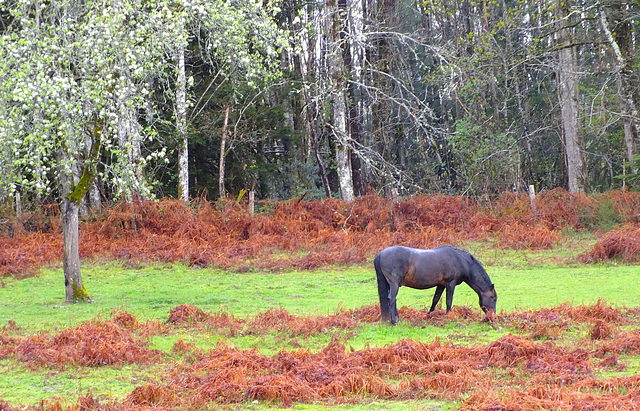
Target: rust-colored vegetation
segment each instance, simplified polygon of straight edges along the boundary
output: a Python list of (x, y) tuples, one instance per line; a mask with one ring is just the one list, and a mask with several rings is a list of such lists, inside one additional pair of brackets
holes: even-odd
[[(170, 262), (180, 261), (188, 264), (245, 270), (253, 269), (274, 271), (293, 268), (311, 269), (332, 264), (363, 264), (384, 247), (397, 244), (427, 249), (445, 243), (456, 244), (477, 240), (495, 239), (498, 247), (518, 249), (542, 249), (554, 247), (562, 238), (562, 229), (598, 230), (604, 220), (625, 225), (604, 235), (593, 249), (580, 257), (585, 261), (598, 261), (615, 258), (635, 262), (640, 258), (640, 194), (620, 191), (588, 196), (557, 189), (537, 195), (534, 210), (527, 195), (507, 193), (492, 201), (486, 199), (476, 200), (460, 196), (417, 196), (396, 202), (374, 195), (362, 197), (351, 203), (333, 199), (311, 201), (263, 202), (259, 213), (251, 218), (243, 204), (228, 203), (224, 206), (201, 199), (188, 206), (176, 199), (116, 205), (82, 222), (80, 230), (80, 249), (82, 258), (123, 260), (133, 263), (148, 261)], [(23, 216), (23, 221), (17, 222), (15, 216), (8, 215), (4, 235), (0, 236), (0, 275), (26, 276), (34, 274), (41, 265), (61, 261), (62, 238), (59, 213), (54, 205)]]
[(580, 255), (579, 259), (584, 262), (598, 262), (608, 260), (617, 259), (627, 263), (636, 263), (640, 261), (640, 225), (636, 224), (628, 224), (618, 229), (613, 230), (604, 234), (599, 241), (595, 244), (590, 252)]
[(57, 334), (52, 335), (46, 332), (28, 336), (20, 339), (0, 336), (4, 350), (0, 352), (0, 356), (14, 355), (17, 359), (35, 368), (45, 366), (63, 368), (67, 366), (86, 366), (119, 365), (136, 363), (147, 364), (158, 360), (161, 355), (160, 351), (148, 349), (148, 342), (143, 337), (134, 335), (135, 331), (141, 328), (133, 316), (128, 313), (115, 314), (110, 321), (92, 321), (73, 328), (63, 330)]
[[(327, 346), (315, 353), (307, 349), (282, 350), (274, 355), (265, 355), (256, 350), (241, 350), (222, 343), (207, 351), (178, 339), (170, 355), (148, 350), (146, 340), (138, 337), (142, 329), (158, 329), (141, 324), (128, 313), (115, 313), (109, 321), (94, 321), (54, 335), (43, 333), (34, 336), (8, 337), (12, 330), (2, 329), (3, 346), (11, 347), (2, 354), (35, 367), (63, 367), (83, 364), (97, 367), (111, 364), (171, 361), (158, 380), (146, 382), (134, 388), (124, 400), (105, 403), (89, 395), (80, 397), (75, 405), (70, 405), (62, 399), (43, 401), (39, 408), (48, 410), (67, 409), (201, 409), (256, 400), (286, 406), (301, 402), (346, 403), (365, 403), (374, 399), (433, 399), (459, 401), (463, 410), (607, 409), (626, 410), (637, 409), (639, 376), (606, 378), (599, 375), (606, 370), (625, 370), (624, 356), (640, 354), (640, 334), (637, 330), (621, 331), (621, 326), (638, 326), (638, 310), (615, 309), (600, 301), (590, 306), (566, 306), (496, 316), (492, 320), (494, 326), (520, 330), (549, 328), (553, 323), (565, 324), (559, 335), (570, 336), (571, 342), (560, 344), (552, 339), (508, 334), (490, 343), (465, 346), (440, 341), (422, 342), (405, 339), (389, 345), (354, 350), (341, 340), (339, 333), (379, 319), (376, 305), (326, 316), (298, 317), (283, 310), (269, 311), (241, 321), (231, 316), (205, 312), (194, 306), (181, 306), (173, 308), (165, 325), (179, 327), (215, 327), (225, 331), (264, 333), (285, 331), (291, 335), (308, 335), (330, 332), (334, 337)], [(419, 325), (440, 326), (448, 322), (462, 324), (480, 321), (481, 314), (462, 307), (447, 315), (403, 308), (403, 320)], [(185, 357), (185, 361), (176, 361), (176, 355)], [(83, 341), (95, 346), (90, 350)]]

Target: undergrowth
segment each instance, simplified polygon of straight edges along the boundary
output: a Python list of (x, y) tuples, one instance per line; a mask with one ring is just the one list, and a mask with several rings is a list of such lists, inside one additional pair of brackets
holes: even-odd
[[(588, 262), (615, 259), (636, 263), (640, 254), (639, 230), (640, 194), (626, 191), (615, 191), (589, 196), (556, 189), (536, 196), (535, 211), (525, 194), (505, 193), (493, 202), (487, 203), (460, 196), (416, 196), (395, 202), (373, 195), (361, 197), (352, 202), (333, 199), (310, 201), (273, 202), (266, 213), (249, 216), (243, 204), (227, 203), (222, 207), (201, 198), (189, 206), (177, 200), (166, 200), (117, 204), (82, 222), (80, 230), (80, 250), (82, 258), (115, 259), (135, 265), (146, 262), (182, 262), (190, 265), (216, 267), (238, 271), (257, 270), (278, 271), (294, 269), (306, 270), (336, 264), (359, 264), (369, 260), (384, 247), (399, 244), (420, 248), (428, 248), (447, 243), (458, 244), (476, 241), (493, 241), (496, 248), (524, 250), (550, 249), (556, 246), (566, 230), (588, 230), (600, 232), (602, 227), (613, 228), (625, 223), (624, 227), (606, 233), (593, 249), (584, 253), (581, 259)], [(0, 216), (9, 221), (0, 237), (0, 275), (21, 277), (33, 275), (42, 265), (60, 261), (62, 242), (59, 211), (56, 206), (42, 206), (39, 210), (25, 214), (20, 222), (13, 216)]]

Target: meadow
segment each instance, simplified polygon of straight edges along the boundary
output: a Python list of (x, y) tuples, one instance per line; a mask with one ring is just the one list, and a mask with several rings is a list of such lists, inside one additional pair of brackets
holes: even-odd
[[(509, 195), (490, 210), (460, 198), (415, 198), (396, 205), (371, 197), (349, 206), (334, 200), (320, 204), (278, 204), (257, 217), (247, 217), (236, 208), (213, 210), (208, 204), (190, 209), (174, 202), (148, 204), (139, 209), (115, 208), (102, 218), (84, 222), (83, 277), (94, 303), (64, 304), (63, 273), (56, 252), (60, 244), (55, 220), (26, 221), (26, 233), (8, 232), (0, 238), (0, 376), (0, 409), (60, 410), (197, 409), (396, 409), (433, 410), (634, 409), (640, 398), (640, 316), (637, 221), (640, 196), (616, 192), (595, 199), (554, 192), (538, 206), (535, 216), (526, 201)], [(478, 306), (478, 296), (464, 283), (456, 288), (452, 311), (428, 311), (434, 291), (401, 288), (398, 298), (401, 322), (396, 326), (380, 323), (373, 255), (383, 244), (402, 243), (425, 248), (449, 242), (467, 249), (483, 263), (498, 291), (498, 315), (485, 315)]]

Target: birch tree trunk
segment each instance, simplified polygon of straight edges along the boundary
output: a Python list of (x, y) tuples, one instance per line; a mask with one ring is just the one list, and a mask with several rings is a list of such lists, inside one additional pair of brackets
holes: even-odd
[(334, 133), (336, 136), (336, 157), (341, 194), (343, 199), (347, 201), (354, 201), (354, 196), (351, 163), (350, 151), (349, 147), (346, 143), (348, 136), (346, 110), (347, 112), (345, 97), (343, 93), (334, 93), (333, 98), (333, 109)]
[[(634, 158), (638, 141), (640, 127), (638, 123), (638, 99), (637, 94), (638, 82), (634, 70), (633, 40), (630, 22), (622, 14), (623, 4), (614, 1), (609, 4), (610, 14), (604, 6), (600, 6), (600, 23), (607, 40), (612, 48), (616, 63), (615, 72), (618, 90), (618, 95), (621, 101), (623, 125), (627, 158), (628, 164), (634, 164)], [(615, 33), (609, 26), (610, 21)]]
[[(365, 52), (364, 45), (365, 40), (364, 31), (364, 11), (363, 0), (355, 0), (350, 3), (349, 14), (349, 36), (348, 49), (345, 54), (345, 60), (348, 59), (348, 63), (345, 64), (351, 74), (348, 88), (349, 120), (349, 133), (352, 140), (359, 146), (363, 144), (363, 129), (364, 109), (363, 94), (361, 88), (361, 84), (363, 84), (363, 64)], [(358, 153), (352, 149), (350, 154), (352, 175), (353, 189), (356, 196), (360, 196), (365, 194), (365, 185), (362, 173), (362, 162)]]
[(330, 73), (332, 126), (335, 143), (338, 179), (342, 198), (347, 201), (354, 201), (354, 195), (349, 142), (350, 137), (348, 132), (347, 113), (345, 68), (343, 59), (344, 35), (344, 25), (346, 0), (339, 1), (328, 4), (329, 10), (328, 20), (329, 28), (329, 51), (328, 62)]
[(225, 197), (225, 186), (224, 182), (225, 176), (225, 169), (226, 147), (229, 114), (230, 110), (230, 106), (226, 105), (225, 114), (223, 126), (221, 136), (220, 153), (219, 162), (219, 198), (222, 199)]
[(578, 68), (577, 63), (576, 49), (573, 43), (573, 35), (571, 27), (571, 13), (569, 1), (565, 0), (555, 0), (559, 16), (557, 38), (558, 50), (558, 62), (557, 77), (561, 115), (565, 146), (568, 181), (568, 188), (570, 192), (586, 192), (586, 162), (583, 145), (583, 134), (580, 121)]
[(186, 85), (185, 62), (185, 52), (184, 45), (180, 44), (176, 53), (177, 61), (176, 98), (176, 124), (178, 143), (178, 197), (185, 202), (189, 202), (189, 180), (188, 157), (188, 139), (186, 127)]

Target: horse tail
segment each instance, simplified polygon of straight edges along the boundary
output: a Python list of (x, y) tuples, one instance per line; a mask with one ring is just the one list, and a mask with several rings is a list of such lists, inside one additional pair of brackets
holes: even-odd
[(382, 271), (380, 264), (380, 257), (378, 253), (374, 259), (374, 265), (377, 277), (379, 300), (380, 304), (381, 318), (382, 321), (387, 321), (391, 318), (389, 296), (390, 287), (388, 282)]

